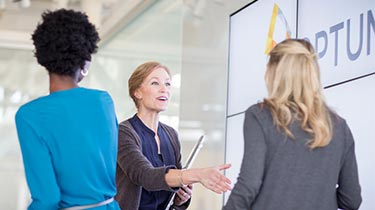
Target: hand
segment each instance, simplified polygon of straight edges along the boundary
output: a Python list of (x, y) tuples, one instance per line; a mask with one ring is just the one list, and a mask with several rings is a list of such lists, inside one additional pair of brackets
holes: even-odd
[(185, 203), (191, 198), (192, 194), (192, 185), (184, 185), (178, 190), (174, 199), (174, 203), (176, 206), (180, 206)]
[(230, 187), (231, 182), (228, 178), (221, 174), (221, 171), (227, 169), (231, 167), (231, 164), (225, 164), (220, 166), (207, 168), (201, 168), (200, 177), (201, 177), (200, 182), (203, 186), (219, 194), (220, 194), (227, 191), (231, 189), (231, 185)]

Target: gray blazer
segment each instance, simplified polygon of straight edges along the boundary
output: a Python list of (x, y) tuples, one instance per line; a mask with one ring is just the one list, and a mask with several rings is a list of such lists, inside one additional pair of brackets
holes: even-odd
[(223, 210), (271, 210), (275, 209), (292, 210), (338, 210), (336, 209), (354, 210), (358, 209), (361, 203), (361, 191), (358, 176), (353, 137), (349, 128), (344, 119), (335, 114), (331, 113), (331, 118), (333, 122), (333, 138), (328, 146), (311, 150), (306, 145), (311, 136), (302, 130), (298, 122), (292, 123), (289, 128), (295, 136), (294, 140), (287, 138), (285, 134), (275, 127), (270, 109), (257, 104), (250, 107), (245, 113), (244, 132), (245, 145), (243, 160), (237, 181)]
[[(167, 167), (161, 167), (155, 168), (143, 154), (142, 151), (141, 140), (133, 127), (128, 120), (126, 120), (120, 123), (119, 128), (118, 151), (116, 176), (117, 194), (115, 198), (118, 202), (122, 210), (138, 210), (140, 202), (142, 187), (149, 191), (160, 191), (158, 190), (175, 191), (179, 188), (172, 188), (168, 186), (165, 179), (165, 175), (168, 169)], [(177, 132), (171, 127), (159, 122), (160, 126), (165, 130), (171, 142), (174, 149), (177, 166), (180, 170), (181, 166), (180, 141), (179, 143)], [(171, 208), (178, 210), (186, 209), (190, 202), (190, 200), (180, 207), (174, 206)]]

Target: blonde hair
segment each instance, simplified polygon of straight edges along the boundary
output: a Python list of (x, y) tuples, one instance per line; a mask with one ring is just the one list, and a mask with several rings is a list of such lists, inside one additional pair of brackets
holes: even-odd
[(264, 101), (264, 105), (270, 108), (273, 116), (274, 122), (278, 127), (283, 129), (288, 136), (294, 139), (294, 136), (287, 126), (291, 123), (296, 120), (300, 121), (302, 129), (311, 135), (312, 138), (309, 142), (309, 148), (323, 147), (329, 144), (332, 137), (332, 124), (329, 111), (324, 99), (320, 79), (320, 71), (316, 55), (312, 46), (309, 42), (299, 39), (288, 39), (276, 45), (270, 53), (269, 61), (267, 65), (267, 70), (265, 76), (266, 85), (268, 90), (268, 96)]
[(129, 78), (128, 83), (129, 96), (131, 97), (135, 104), (138, 109), (139, 103), (138, 105), (138, 100), (135, 96), (135, 91), (141, 86), (143, 82), (151, 73), (154, 69), (159, 68), (163, 68), (168, 74), (171, 78), (170, 70), (169, 69), (158, 62), (146, 62), (137, 67)]

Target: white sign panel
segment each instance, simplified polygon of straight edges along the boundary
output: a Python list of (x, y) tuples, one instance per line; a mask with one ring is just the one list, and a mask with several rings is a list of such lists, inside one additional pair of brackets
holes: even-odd
[(375, 72), (375, 0), (360, 0), (356, 1), (348, 0), (316, 0), (312, 1), (308, 0), (299, 0), (298, 37), (309, 39), (314, 46), (320, 58), (319, 62), (321, 67), (323, 85), (328, 86), (336, 84)]
[(264, 80), (264, 76), (267, 60), (267, 56), (266, 51), (272, 47), (272, 42), (278, 42), (284, 40), (287, 34), (292, 37), (296, 37), (296, 9), (297, 7), (296, 0), (282, 0), (278, 1), (265, 0), (261, 1), (256, 1), (240, 11), (232, 15), (230, 19), (230, 39), (229, 60), (228, 115), (236, 114), (245, 110), (251, 104), (263, 99), (266, 95), (266, 90)]
[[(314, 46), (319, 57), (322, 81), (329, 104), (337, 108), (338, 113), (346, 118), (356, 140), (360, 180), (363, 191), (363, 203), (360, 210), (372, 209), (375, 205), (375, 201), (371, 199), (375, 191), (375, 186), (372, 181), (375, 173), (374, 159), (371, 154), (374, 138), (373, 131), (375, 112), (375, 88), (374, 84), (375, 70), (375, 0), (328, 0), (299, 0), (297, 13), (297, 0), (285, 0), (279, 1), (264, 0), (256, 1), (230, 16), (230, 38), (229, 57), (227, 123), (226, 138), (226, 162), (234, 165), (225, 174), (235, 183), (239, 172), (243, 154), (243, 125), (244, 111), (251, 105), (263, 99), (266, 95), (264, 80), (267, 58), (266, 52), (275, 44), (289, 36), (308, 39)], [(226, 193), (225, 201), (230, 194)]]

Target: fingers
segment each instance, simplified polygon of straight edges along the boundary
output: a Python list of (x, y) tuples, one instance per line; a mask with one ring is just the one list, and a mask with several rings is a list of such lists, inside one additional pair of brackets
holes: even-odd
[(183, 192), (183, 190), (181, 190), (177, 191), (174, 201), (174, 204), (178, 206), (182, 205), (184, 203), (191, 198), (190, 197), (190, 196)]
[(220, 176), (220, 179), (215, 183), (214, 183), (213, 187), (213, 191), (219, 194), (223, 193), (229, 190), (231, 190), (231, 184), (230, 186), (231, 181), (226, 177), (224, 176)]
[(220, 171), (225, 170), (231, 167), (231, 165), (229, 162), (228, 164), (224, 164), (219, 166), (219, 169)]
[(204, 182), (201, 183), (208, 188), (216, 193), (220, 194), (225, 192), (229, 190), (231, 190), (231, 183), (230, 179), (221, 174), (219, 170), (223, 170), (230, 167), (232, 165), (228, 164), (226, 164), (219, 166), (220, 167), (211, 168), (206, 175)]
[[(190, 189), (187, 191), (186, 191), (182, 189), (181, 189), (177, 191), (177, 194), (181, 201), (181, 203), (183, 203), (190, 199), (191, 195), (192, 195), (192, 191)], [(188, 189), (187, 186), (186, 188)]]
[(179, 190), (178, 192), (177, 190), (177, 194), (181, 199), (185, 199), (183, 198), (187, 195), (186, 194), (183, 190)]
[(189, 188), (188, 184), (187, 186), (180, 187), (182, 188), (182, 192), (183, 191), (190, 196), (192, 195), (192, 186), (191, 184)]

